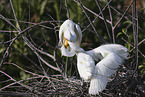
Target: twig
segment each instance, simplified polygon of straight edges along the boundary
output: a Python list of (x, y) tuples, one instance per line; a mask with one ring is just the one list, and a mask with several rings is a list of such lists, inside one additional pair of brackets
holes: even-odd
[[(109, 3), (108, 6), (109, 12), (111, 23), (112, 24), (110, 24), (112, 29), (112, 33), (113, 43), (115, 43), (115, 33), (113, 27), (114, 26), (112, 14)], [(111, 1), (112, 0), (110, 0), (110, 1)], [(107, 0), (107, 2), (108, 2), (108, 1)], [(110, 35), (110, 37), (111, 37), (111, 36)]]
[[(24, 41), (27, 45), (28, 46), (32, 49), (33, 52), (34, 50), (34, 48), (38, 51), (42, 53), (43, 54), (47, 54), (45, 55), (49, 56), (54, 59), (55, 58), (51, 55), (40, 50), (35, 48), (34, 45), (30, 44), (32, 43), (30, 42), (29, 41), (26, 37), (22, 35), (22, 36), (24, 40)], [(6, 53), (8, 56), (8, 51), (10, 47), (14, 41), (16, 39), (18, 39), (16, 38), (24, 32), (24, 29), (21, 33), (20, 25), (18, 30), (17, 28), (18, 32), (19, 30), (19, 34), (14, 38), (13, 39), (6, 51), (4, 55), (3, 56), (3, 60), (2, 58), (1, 64), (2, 64), (5, 57), (6, 57)], [(59, 71), (61, 70), (51, 65), (44, 60), (45, 59), (39, 58), (48, 66), (49, 66), (55, 70)], [(14, 15), (15, 18), (18, 25), (19, 25), (18, 21), (17, 20), (14, 9), (13, 10), (13, 6), (11, 0), (10, 1)], [(38, 53), (35, 51), (35, 54), (39, 57), (40, 57)], [(4, 18), (4, 21), (5, 19), (8, 23), (12, 24), (11, 23)], [(34, 24), (33, 26), (35, 26)], [(15, 27), (15, 26), (14, 25), (14, 27)], [(29, 27), (28, 26), (28, 28), (29, 28)], [(1, 65), (0, 64), (0, 66), (1, 66)]]
[(114, 30), (123, 18), (133, 3), (134, 0), (132, 0), (130, 4), (122, 15), (120, 19), (118, 21), (113, 28)]
[(77, 2), (81, 7), (83, 11), (88, 19), (94, 31), (101, 41), (103, 43), (105, 43), (105, 39), (104, 41), (103, 36), (102, 38), (96, 30), (91, 20), (90, 19), (90, 18), (84, 9), (82, 3), (78, 0), (78, 2)]
[(21, 70), (30, 74), (34, 76), (45, 77), (42, 75), (40, 75), (26, 70), (13, 63), (6, 62), (3, 64), (10, 64), (15, 66)]
[[(4, 72), (0, 70), (0, 74), (1, 73), (5, 75), (13, 81), (15, 82), (13, 83), (12, 83), (1, 88), (0, 87), (0, 91), (1, 91), (6, 88), (17, 83), (26, 88), (30, 90), (31, 91), (32, 91), (32, 87), (25, 85), (19, 82), (25, 81), (23, 80), (17, 81), (11, 77), (11, 76)], [(28, 78), (31, 79), (33, 78)]]
[[(98, 0), (95, 0), (97, 5), (100, 11), (101, 14), (105, 25), (106, 27), (107, 32), (111, 43), (111, 37), (109, 32), (109, 28), (108, 29), (107, 22), (106, 22), (106, 19), (105, 16), (103, 14), (102, 10), (98, 2)], [(110, 14), (112, 13), (109, 10)], [(112, 18), (110, 17), (111, 18), (111, 22), (112, 22)], [(109, 4), (108, 4), (108, 7), (109, 7)], [(112, 1), (112, 0), (109, 1)], [(109, 8), (110, 9), (110, 8)], [(112, 23), (111, 24), (112, 24)], [(113, 33), (113, 32), (112, 33)]]
[(69, 10), (67, 4), (67, 0), (65, 0), (65, 3), (67, 11), (67, 16), (69, 20), (70, 18)]

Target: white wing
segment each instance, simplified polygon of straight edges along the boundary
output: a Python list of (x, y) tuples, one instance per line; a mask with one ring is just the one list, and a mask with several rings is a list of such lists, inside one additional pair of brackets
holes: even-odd
[(85, 79), (83, 80), (87, 80), (91, 79), (95, 68), (95, 63), (93, 59), (90, 55), (83, 53), (78, 53), (77, 58), (77, 67), (81, 78)]
[(124, 59), (129, 59), (127, 57), (128, 53), (128, 49), (121, 45), (117, 44), (104, 44), (106, 45), (102, 45), (97, 48), (96, 47), (96, 51), (94, 48), (94, 52), (98, 52), (98, 51), (102, 53), (106, 52), (110, 52), (118, 54), (118, 56), (119, 56)]
[(96, 49), (98, 48), (91, 50), (90, 51), (86, 51), (86, 53), (90, 55), (95, 61), (98, 61), (98, 59), (103, 59), (103, 57), (101, 53)]
[(107, 84), (108, 80), (108, 78), (98, 75), (95, 79), (94, 76), (91, 80), (89, 90), (89, 94), (95, 95), (100, 93), (98, 92), (102, 92), (105, 88)]
[(95, 68), (95, 72), (94, 73), (96, 74), (94, 74), (92, 79), (91, 80), (89, 91), (89, 94), (93, 94), (94, 95), (98, 94), (98, 93), (103, 91), (105, 88), (107, 84), (109, 76), (110, 77), (115, 72), (117, 67), (121, 64), (123, 63), (123, 59), (121, 57), (114, 53), (109, 53), (108, 55), (99, 62), (97, 64)]
[(100, 55), (100, 54), (104, 57), (105, 57), (107, 53), (115, 53), (119, 56), (124, 59), (129, 59), (127, 57), (128, 53), (128, 49), (121, 45), (117, 44), (104, 44), (106, 45), (102, 45), (92, 50), (85, 52), (87, 53), (93, 57), (94, 59), (94, 60), (98, 61), (95, 59), (102, 59)]

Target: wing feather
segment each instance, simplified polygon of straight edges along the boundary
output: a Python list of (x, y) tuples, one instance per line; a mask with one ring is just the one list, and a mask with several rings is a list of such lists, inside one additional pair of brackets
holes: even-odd
[(81, 78), (85, 79), (83, 80), (87, 80), (91, 79), (92, 76), (94, 71), (95, 65), (95, 63), (93, 59), (90, 55), (83, 53), (78, 53), (77, 58), (77, 67)]
[(114, 53), (110, 53), (99, 62), (97, 64), (95, 68), (95, 74), (94, 74), (92, 79), (91, 79), (89, 91), (89, 94), (93, 94), (94, 95), (99, 94), (99, 92), (102, 92), (106, 87), (108, 80), (108, 79), (111, 75), (115, 73), (117, 67), (123, 63), (123, 59), (121, 57)]

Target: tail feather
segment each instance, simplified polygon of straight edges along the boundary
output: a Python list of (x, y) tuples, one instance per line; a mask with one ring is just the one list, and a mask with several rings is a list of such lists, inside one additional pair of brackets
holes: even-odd
[(96, 78), (92, 78), (90, 83), (89, 94), (95, 95), (100, 93), (98, 92), (102, 92), (106, 87), (108, 80), (109, 79), (103, 76), (98, 75)]

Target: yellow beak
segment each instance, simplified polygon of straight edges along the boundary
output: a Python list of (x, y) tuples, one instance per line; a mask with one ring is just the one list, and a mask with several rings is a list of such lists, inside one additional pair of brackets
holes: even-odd
[[(64, 36), (63, 38), (64, 40), (63, 45), (66, 49), (67, 49), (67, 48), (69, 44), (68, 45), (68, 41)], [(66, 42), (66, 43), (65, 44), (65, 42)]]

